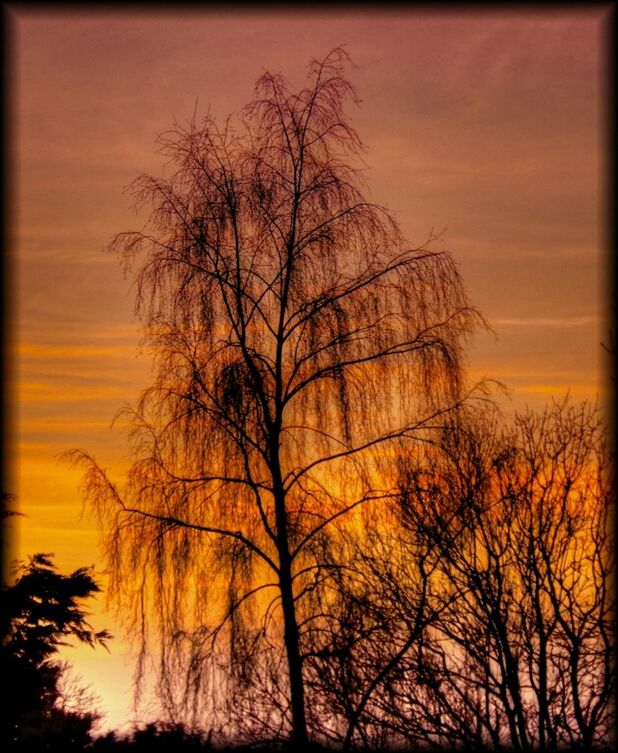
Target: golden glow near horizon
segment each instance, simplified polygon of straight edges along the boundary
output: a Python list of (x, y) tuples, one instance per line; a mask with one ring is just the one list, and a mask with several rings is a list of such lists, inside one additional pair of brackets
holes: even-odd
[[(51, 551), (63, 571), (91, 564), (102, 567), (95, 521), (82, 511), (79, 489), (80, 472), (57, 460), (61, 452), (78, 447), (89, 451), (118, 479), (128, 464), (127, 435), (110, 425), (117, 411), (149, 384), (149, 355), (136, 356), (140, 335), (133, 313), (134, 292), (114, 257), (102, 252), (116, 232), (142, 227), (145, 216), (136, 216), (123, 189), (140, 172), (159, 174), (164, 167), (153, 142), (176, 119), (182, 123), (209, 109), (221, 119), (250, 100), (255, 79), (266, 69), (284, 72), (294, 82), (302, 82), (307, 62), (344, 43), (356, 67), (348, 72), (364, 104), (349, 111), (368, 150), (366, 175), (371, 198), (394, 211), (409, 241), (420, 246), (432, 231), (447, 227), (440, 242), (454, 254), (472, 299), (495, 332), (480, 335), (468, 349), (469, 379), (494, 378), (512, 390), (507, 408), (540, 407), (569, 390), (575, 399), (606, 399), (601, 342), (608, 334), (603, 237), (604, 104), (606, 8), (590, 9), (440, 12), (357, 10), (250, 13), (246, 10), (165, 12), (8, 8), (12, 40), (11, 86), (17, 211), (12, 230), (14, 308), (10, 344), (13, 353), (14, 403), (9, 484), (25, 517), (12, 521), (14, 556)], [(108, 714), (104, 727), (125, 724), (132, 716), (130, 700), (131, 668), (128, 649), (114, 620), (100, 604), (92, 620), (116, 633), (109, 656), (101, 649), (67, 649), (66, 658), (102, 698)]]

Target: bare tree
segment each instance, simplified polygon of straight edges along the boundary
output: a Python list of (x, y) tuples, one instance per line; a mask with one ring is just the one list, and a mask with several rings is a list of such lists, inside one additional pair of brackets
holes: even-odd
[[(567, 745), (586, 750), (611, 744), (614, 721), (613, 545), (609, 516), (612, 503), (613, 473), (606, 431), (596, 409), (588, 405), (575, 406), (566, 401), (538, 414), (518, 415), (514, 427), (505, 427), (495, 415), (460, 414), (438, 444), (402, 459), (401, 550), (391, 549), (375, 588), (365, 595), (365, 614), (382, 612), (378, 644), (370, 636), (356, 645), (355, 665), (366, 667), (359, 691), (337, 690), (352, 706), (348, 718), (358, 721), (357, 741), (364, 743), (361, 727), (381, 729), (391, 742), (478, 749), (555, 750)], [(387, 642), (383, 637), (388, 631), (396, 637), (407, 633), (411, 639)], [(325, 693), (333, 695), (334, 682), (328, 681)], [(407, 574), (397, 564), (408, 561)]]
[[(208, 668), (221, 661), (224, 672), (211, 681), (222, 691), (224, 675), (234, 685), (235, 705), (265, 733), (280, 738), (288, 729), (297, 748), (308, 741), (302, 640), (313, 591), (327, 587), (321, 555), (326, 540), (366, 505), (393, 492), (381, 476), (391, 447), (422, 438), (442, 424), (444, 415), (462, 400), (461, 341), (481, 320), (469, 303), (451, 256), (429, 245), (408, 250), (390, 212), (364, 198), (358, 160), (361, 143), (344, 111), (345, 102), (357, 96), (343, 74), (348, 55), (336, 48), (321, 62), (311, 61), (307, 86), (294, 94), (283, 76), (266, 73), (257, 82), (256, 95), (234, 126), (230, 119), (220, 128), (209, 116), (161, 136), (160, 143), (170, 171), (168, 178), (141, 176), (132, 184), (138, 204), (152, 210), (145, 230), (118, 235), (111, 246), (137, 274), (137, 304), (158, 373), (131, 416), (136, 459), (123, 489), (117, 488), (87, 453), (74, 456), (87, 464), (85, 490), (110, 531), (108, 550), (114, 592), (133, 604), (145, 652), (151, 623), (158, 625), (160, 690), (172, 716), (180, 704), (195, 706), (207, 689)], [(187, 682), (178, 696), (180, 667)]]
[[(385, 692), (407, 664), (406, 657), (424, 634), (427, 627), (437, 616), (432, 610), (429, 590), (432, 574), (436, 567), (436, 557), (432, 555), (433, 544), (419, 539), (414, 540), (396, 525), (386, 509), (382, 508), (376, 521), (368, 522), (362, 535), (348, 536), (345, 551), (338, 559), (346, 564), (331, 581), (332, 590), (336, 590), (336, 599), (330, 593), (328, 605), (315, 608), (313, 620), (322, 615), (319, 634), (308, 633), (307, 642), (314, 649), (306, 654), (306, 680), (314, 691), (312, 703), (324, 731), (323, 737), (338, 748), (347, 749), (358, 744), (371, 750), (390, 749), (390, 745), (401, 745), (402, 737), (409, 743), (426, 742), (425, 736), (412, 732), (408, 710), (397, 707), (391, 695)], [(406, 724), (398, 726), (392, 721), (401, 712), (406, 718)]]

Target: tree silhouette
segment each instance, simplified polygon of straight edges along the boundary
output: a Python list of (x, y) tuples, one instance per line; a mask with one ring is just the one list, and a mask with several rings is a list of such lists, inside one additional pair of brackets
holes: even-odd
[(58, 649), (72, 639), (94, 646), (105, 645), (110, 636), (107, 631), (93, 631), (87, 620), (81, 602), (100, 590), (88, 568), (81, 568), (68, 575), (59, 574), (48, 554), (36, 554), (26, 563), (16, 563), (16, 581), (11, 586), (3, 586), (0, 600), (6, 628), (0, 650), (3, 682), (6, 691), (3, 698), (1, 736), (4, 748), (10, 750), (81, 750), (89, 738), (89, 731), (99, 715), (91, 709), (82, 689), (70, 699), (63, 691), (61, 681), (68, 665), (53, 659)]
[(108, 555), (115, 595), (133, 604), (145, 660), (151, 625), (157, 625), (159, 689), (169, 715), (192, 708), (213, 688), (228, 718), (236, 713), (239, 734), (280, 738), (289, 733), (297, 750), (309, 741), (304, 657), (329, 615), (311, 613), (315, 592), (326, 593), (338, 565), (327, 556), (340, 529), (352, 528), (364, 509), (395, 492), (387, 473), (400, 446), (426, 438), (464, 398), (461, 377), (461, 339), (482, 320), (469, 304), (451, 255), (427, 245), (408, 250), (390, 211), (364, 198), (358, 159), (362, 145), (343, 108), (356, 94), (344, 75), (347, 53), (337, 48), (322, 61), (311, 61), (307, 86), (295, 94), (282, 75), (263, 74), (254, 97), (235, 126), (230, 119), (220, 128), (210, 116), (161, 136), (161, 152), (168, 160), (169, 178), (141, 176), (132, 184), (137, 203), (152, 211), (145, 230), (119, 234), (110, 246), (137, 275), (137, 306), (157, 367), (157, 377), (130, 416), (136, 459), (123, 489), (117, 488), (90, 456), (77, 451), (73, 458), (86, 464), (85, 490), (109, 530)]
[(422, 745), (475, 750), (516, 750), (609, 749), (614, 731), (614, 550), (610, 521), (614, 478), (607, 432), (597, 410), (587, 404), (571, 405), (565, 400), (538, 414), (517, 415), (514, 427), (505, 426), (494, 413), (460, 412), (440, 442), (402, 458), (401, 527), (396, 535), (376, 528), (378, 543), (362, 554), (370, 569), (352, 561), (367, 587), (340, 596), (344, 604), (362, 596), (362, 609), (349, 618), (348, 632), (355, 636), (345, 660), (356, 683), (338, 682), (333, 678), (337, 657), (330, 657), (330, 674), (323, 670), (320, 679), (327, 706), (344, 711), (339, 739), (388, 748)]

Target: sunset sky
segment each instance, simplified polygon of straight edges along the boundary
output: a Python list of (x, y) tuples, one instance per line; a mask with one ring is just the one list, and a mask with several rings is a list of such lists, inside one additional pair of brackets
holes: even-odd
[[(344, 44), (355, 66), (348, 73), (363, 103), (348, 110), (364, 144), (371, 198), (393, 210), (412, 246), (423, 244), (433, 227), (458, 263), (471, 298), (493, 328), (468, 349), (469, 379), (492, 377), (511, 389), (506, 409), (538, 408), (569, 390), (575, 399), (606, 400), (602, 342), (608, 336), (608, 259), (604, 236), (608, 225), (605, 188), (609, 10), (606, 6), (510, 10), (360, 9), (301, 11), (200, 10), (195, 6), (163, 14), (148, 9), (120, 10), (6, 6), (11, 45), (9, 121), (12, 152), (9, 283), (12, 320), (8, 334), (14, 374), (13, 426), (9, 427), (9, 485), (25, 517), (13, 523), (14, 557), (50, 551), (63, 571), (93, 564), (102, 569), (96, 523), (82, 512), (78, 472), (58, 460), (60, 452), (83, 447), (118, 479), (129, 463), (126, 434), (110, 425), (115, 414), (149, 384), (149, 357), (139, 354), (139, 325), (133, 314), (134, 293), (116, 258), (102, 252), (116, 232), (141, 228), (146, 216), (136, 216), (124, 187), (139, 173), (161, 174), (163, 166), (154, 138), (177, 121), (185, 124), (196, 110), (223, 119), (251, 100), (255, 79), (264, 71), (281, 72), (301, 87), (309, 60)], [(131, 659), (119, 626), (100, 604), (92, 621), (118, 635), (109, 653), (84, 649), (67, 650), (64, 655), (100, 696), (107, 711), (106, 727), (121, 724), (131, 717)]]

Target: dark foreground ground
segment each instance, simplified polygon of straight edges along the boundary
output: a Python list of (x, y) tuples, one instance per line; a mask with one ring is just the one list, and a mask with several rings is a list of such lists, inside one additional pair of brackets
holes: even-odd
[[(276, 744), (258, 743), (241, 746), (217, 746), (197, 735), (182, 733), (177, 730), (163, 733), (152, 728), (135, 731), (129, 739), (122, 739), (112, 733), (95, 741), (84, 750), (96, 753), (112, 753), (125, 752), (171, 753), (188, 751), (212, 753), (333, 753), (337, 748), (327, 748), (317, 745), (312, 745), (302, 750), (283, 743)], [(451, 747), (405, 747), (394, 749), (374, 749), (362, 748), (362, 753), (426, 753), (497, 753), (494, 748), (488, 748), (459, 746), (455, 748)], [(584, 753), (584, 749), (579, 746), (560, 747), (551, 753)], [(610, 745), (589, 749), (590, 753), (609, 753), (616, 749)], [(502, 748), (499, 753), (508, 753), (511, 748)]]

